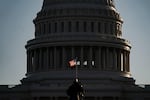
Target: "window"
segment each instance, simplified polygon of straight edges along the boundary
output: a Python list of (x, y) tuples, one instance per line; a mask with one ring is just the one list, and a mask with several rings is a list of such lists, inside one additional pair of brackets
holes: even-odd
[(87, 24), (88, 23), (84, 22), (84, 32), (88, 31), (87, 30)]
[(114, 58), (113, 53), (113, 49), (111, 48), (109, 52), (109, 67), (112, 68), (113, 66), (113, 62), (114, 64), (113, 60)]
[(49, 23), (49, 28), (48, 29), (49, 31), (47, 32), (51, 33), (51, 23)]
[(71, 32), (72, 28), (72, 26), (71, 22), (68, 22), (68, 32)]
[(105, 23), (104, 26), (104, 32), (107, 33), (108, 33), (108, 29), (107, 31), (108, 27), (108, 23)]
[(64, 32), (64, 22), (61, 22), (61, 32)]
[(39, 32), (41, 35), (42, 31), (41, 33), (42, 28), (41, 30), (42, 25), (40, 23), (39, 26)]
[(101, 33), (101, 24), (102, 23), (98, 22), (98, 32)]
[(94, 22), (91, 22), (91, 32), (94, 32)]
[(54, 32), (57, 32), (57, 23), (55, 23), (54, 26)]
[(113, 28), (113, 24), (110, 24), (110, 34), (113, 34), (114, 30)]
[(76, 32), (79, 32), (79, 22), (76, 22)]
[(43, 34), (47, 33), (46, 32), (46, 24), (44, 22), (43, 27)]

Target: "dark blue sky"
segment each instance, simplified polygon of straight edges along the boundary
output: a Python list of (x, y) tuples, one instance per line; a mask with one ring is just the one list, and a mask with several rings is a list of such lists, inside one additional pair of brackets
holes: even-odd
[[(20, 81), (24, 76), (25, 78), (26, 68), (26, 51), (24, 47), (27, 41), (28, 40), (33, 38), (34, 36), (34, 26), (32, 22), (32, 21), (35, 17), (37, 12), (40, 11), (42, 4), (42, 0), (0, 0), (0, 84), (14, 84), (19, 83), (19, 79)], [(150, 15), (149, 11), (150, 7), (150, 0), (116, 0), (116, 7), (124, 20), (123, 29), (123, 37), (131, 41), (132, 46), (131, 55), (131, 71), (132, 75), (137, 81), (137, 83), (144, 84), (150, 84), (150, 77), (149, 79), (150, 73), (150, 40)]]

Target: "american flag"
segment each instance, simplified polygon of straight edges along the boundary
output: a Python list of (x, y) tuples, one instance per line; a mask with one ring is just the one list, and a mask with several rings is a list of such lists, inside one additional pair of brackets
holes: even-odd
[(75, 67), (76, 65), (76, 60), (74, 59), (70, 61), (69, 62), (70, 67)]

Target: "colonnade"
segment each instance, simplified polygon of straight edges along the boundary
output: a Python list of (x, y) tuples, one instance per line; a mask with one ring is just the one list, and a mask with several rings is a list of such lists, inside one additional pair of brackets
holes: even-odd
[[(122, 100), (122, 98), (118, 97), (113, 96), (115, 97), (111, 96), (108, 96), (110, 97), (85, 97), (84, 100)], [(69, 98), (65, 97), (34, 97), (34, 99), (32, 100), (67, 100)]]
[(55, 21), (56, 20), (46, 21), (45, 21), (41, 23), (36, 24), (35, 36), (39, 36), (46, 35), (62, 33), (62, 34), (65, 33), (70, 32), (70, 34), (73, 34), (75, 32), (82, 32), (82, 34), (85, 32), (93, 33), (93, 32), (97, 34), (104, 34), (117, 36), (121, 36), (122, 32), (121, 34), (121, 23), (119, 23), (108, 21), (103, 20), (105, 21), (103, 21), (99, 20), (101, 21), (97, 20), (99, 19), (91, 21), (85, 20), (63, 20), (62, 19)]
[(45, 71), (55, 69), (68, 69), (69, 67), (69, 66), (68, 62), (71, 60), (76, 58), (77, 56), (78, 65), (80, 69), (92, 69), (107, 70), (122, 71), (129, 72), (130, 59), (129, 54), (131, 52), (124, 50), (122, 50), (118, 48), (109, 47), (105, 47), (97, 46), (99, 47), (87, 46), (83, 47), (75, 46), (68, 46), (64, 47), (60, 46), (56, 47), (56, 46), (54, 47), (47, 47), (30, 50), (27, 51), (27, 68), (28, 72), (43, 71)]

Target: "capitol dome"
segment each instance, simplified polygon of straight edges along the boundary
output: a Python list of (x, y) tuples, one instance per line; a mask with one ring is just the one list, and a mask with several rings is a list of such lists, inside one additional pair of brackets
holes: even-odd
[(30, 83), (30, 84), (38, 82), (42, 84), (55, 84), (57, 88), (67, 86), (72, 80), (75, 76), (75, 68), (71, 69), (69, 66), (69, 61), (77, 58), (78, 76), (81, 81), (85, 84), (86, 91), (92, 90), (89, 94), (95, 93), (97, 91), (106, 84), (111, 87), (112, 84), (116, 84), (113, 88), (118, 88), (117, 84), (121, 84), (125, 85), (134, 84), (134, 80), (131, 76), (130, 71), (130, 53), (131, 45), (127, 40), (122, 38), (122, 27), (123, 21), (116, 9), (113, 0), (44, 0), (42, 8), (40, 12), (38, 12), (37, 16), (34, 20), (35, 28), (35, 38), (28, 41), (26, 46), (27, 52), (27, 77), (21, 81), (24, 83)]

